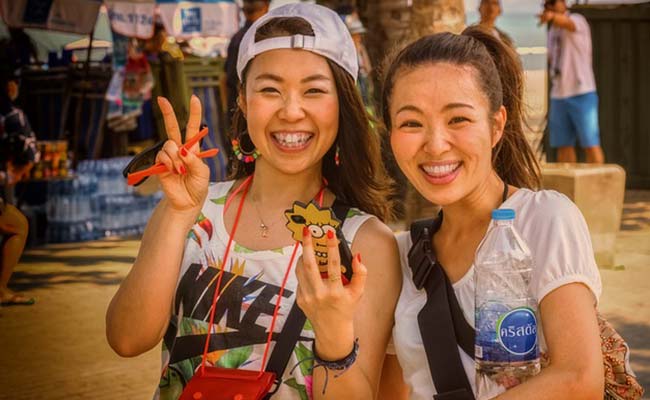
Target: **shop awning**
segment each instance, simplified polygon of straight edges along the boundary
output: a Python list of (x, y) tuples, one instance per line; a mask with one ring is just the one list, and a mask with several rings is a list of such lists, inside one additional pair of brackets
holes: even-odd
[(238, 7), (234, 0), (195, 0), (191, 1), (173, 0), (0, 0), (0, 13), (5, 23), (10, 27), (36, 28), (81, 34), (90, 34), (94, 28), (98, 13), (103, 3), (106, 7), (113, 30), (128, 37), (148, 38), (152, 36), (155, 16), (158, 15), (168, 33), (176, 38), (187, 38), (209, 36), (231, 37), (238, 28)]

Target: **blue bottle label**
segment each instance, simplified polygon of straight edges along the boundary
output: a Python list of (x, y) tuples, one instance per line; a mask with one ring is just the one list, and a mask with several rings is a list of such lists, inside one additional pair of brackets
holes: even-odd
[(498, 340), (502, 347), (512, 355), (523, 356), (533, 353), (535, 359), (537, 344), (537, 326), (535, 313), (529, 308), (523, 307), (514, 309), (500, 317), (496, 327)]
[(490, 302), (486, 304), (478, 310), (476, 327), (477, 331), (476, 340), (476, 358), (481, 361), (504, 362), (518, 362), (534, 360), (538, 358), (537, 328), (535, 312), (531, 309), (526, 307), (511, 309), (502, 304)]

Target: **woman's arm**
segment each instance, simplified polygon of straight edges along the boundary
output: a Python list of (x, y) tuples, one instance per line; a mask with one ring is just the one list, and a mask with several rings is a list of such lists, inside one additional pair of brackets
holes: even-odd
[[(165, 123), (168, 139), (156, 157), (156, 162), (162, 162), (167, 168), (168, 172), (158, 175), (165, 197), (156, 208), (145, 230), (138, 255), (132, 268), (110, 303), (106, 317), (106, 334), (109, 345), (121, 356), (136, 356), (154, 347), (161, 339), (169, 322), (173, 298), (182, 260), (187, 233), (195, 221), (202, 207), (207, 194), (209, 182), (209, 169), (196, 154), (199, 150), (196, 144), (190, 149), (181, 148), (181, 133), (171, 105), (166, 99), (159, 97), (158, 101)], [(201, 104), (196, 96), (192, 96), (190, 103), (190, 115), (186, 131), (186, 141), (198, 134), (201, 118)]]
[(171, 209), (167, 200), (163, 199), (156, 208), (146, 228), (136, 260), (130, 271), (110, 303), (106, 317), (106, 333), (109, 345), (120, 355), (127, 357), (136, 356), (151, 349), (162, 339), (169, 321), (174, 293), (177, 282), (187, 234), (198, 214), (198, 210), (178, 211)]
[[(364, 399), (373, 400), (376, 396), (387, 344), (393, 324), (393, 314), (401, 286), (398, 251), (394, 235), (385, 225), (373, 218), (361, 226), (351, 249), (353, 254), (360, 253), (363, 266), (358, 260), (353, 263), (353, 279), (347, 287), (338, 286), (326, 281), (320, 282), (316, 265), (305, 256), (305, 262), (299, 269), (305, 268), (297, 273), (300, 282), (298, 297), (299, 304), (312, 323), (315, 334), (315, 350), (319, 357), (326, 360), (336, 360), (344, 358), (352, 349), (355, 338), (359, 338), (359, 349), (357, 361), (341, 376), (334, 378), (336, 371), (330, 371), (326, 390), (324, 394), (325, 372), (323, 368), (315, 368), (313, 374), (313, 399)], [(337, 248), (335, 239), (329, 246), (329, 258), (332, 263), (332, 253)], [(315, 289), (319, 289), (317, 293), (306, 293)], [(338, 266), (330, 266), (333, 272)]]
[(600, 340), (593, 295), (587, 287), (580, 283), (572, 283), (560, 287), (545, 296), (540, 305), (540, 311), (544, 334), (549, 352), (550, 364), (538, 375), (526, 382), (509, 390), (496, 398), (500, 400), (519, 399), (533, 400), (542, 399), (562, 400), (602, 399), (604, 391), (604, 374)]
[(396, 355), (387, 354), (384, 361), (379, 389), (377, 396), (377, 400), (404, 400), (408, 399), (408, 388), (403, 379), (402, 370)]
[(563, 14), (555, 12), (551, 10), (546, 10), (541, 14), (539, 15), (539, 19), (540, 25), (551, 21), (553, 25), (571, 32), (576, 32), (576, 26), (573, 20), (569, 16), (568, 14)]

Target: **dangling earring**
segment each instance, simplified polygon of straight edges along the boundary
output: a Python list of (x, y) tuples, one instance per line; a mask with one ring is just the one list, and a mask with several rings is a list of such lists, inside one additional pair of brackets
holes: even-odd
[[(259, 159), (260, 154), (252, 142), (249, 135), (246, 131), (240, 135), (239, 139), (232, 139), (232, 145), (233, 151), (237, 159), (245, 163), (250, 163), (254, 162), (258, 157)], [(247, 150), (245, 147), (251, 148), (251, 150)]]
[(338, 144), (337, 144), (335, 153), (334, 157), (335, 165), (338, 167), (340, 164), (340, 148)]

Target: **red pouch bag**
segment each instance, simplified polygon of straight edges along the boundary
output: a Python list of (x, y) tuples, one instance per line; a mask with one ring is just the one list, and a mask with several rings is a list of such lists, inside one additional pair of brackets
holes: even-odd
[(180, 400), (261, 400), (270, 392), (275, 382), (275, 373), (235, 369), (230, 369), (206, 366), (205, 368), (199, 368), (193, 377), (188, 383), (180, 397)]

